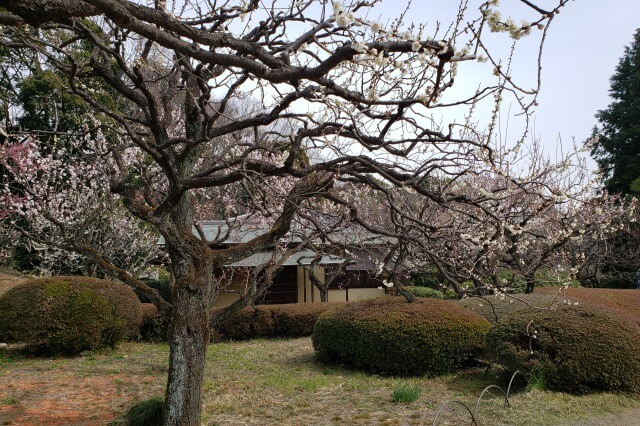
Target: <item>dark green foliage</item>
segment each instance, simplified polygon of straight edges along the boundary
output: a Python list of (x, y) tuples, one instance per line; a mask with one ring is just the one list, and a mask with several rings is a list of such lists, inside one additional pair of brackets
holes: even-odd
[(298, 337), (311, 335), (317, 319), (324, 312), (342, 304), (343, 303), (306, 303), (302, 304), (262, 305), (245, 308), (235, 313), (213, 328), (217, 338), (239, 340), (269, 337)]
[(394, 389), (392, 397), (393, 402), (400, 403), (409, 403), (413, 402), (419, 398), (421, 394), (420, 388), (404, 383), (399, 383)]
[(33, 271), (37, 270), (40, 260), (36, 251), (30, 247), (30, 245), (24, 236), (21, 236), (14, 241), (11, 254), (11, 263), (10, 265), (11, 269), (22, 272), (27, 271)]
[(404, 288), (417, 297), (431, 298), (438, 299), (457, 299), (457, 295), (451, 290), (444, 291), (445, 292), (428, 287), (409, 286)]
[(497, 271), (496, 276), (497, 282), (502, 288), (511, 293), (524, 293), (526, 289), (526, 281), (523, 276), (508, 269), (501, 268)]
[(535, 284), (536, 288), (547, 287), (563, 287), (568, 281), (568, 287), (581, 287), (580, 282), (568, 272), (559, 271), (552, 269), (542, 268), (535, 272)]
[[(627, 224), (623, 229), (619, 229), (610, 234), (606, 240), (600, 242), (596, 250), (600, 250), (599, 256), (601, 260), (597, 261), (599, 279), (589, 282), (593, 286), (603, 288), (636, 289), (638, 278), (638, 270), (640, 263), (640, 224), (636, 222), (632, 222)], [(635, 192), (637, 195), (640, 190)]]
[[(143, 283), (152, 288), (156, 289), (162, 298), (167, 302), (172, 303), (172, 298), (169, 280), (142, 280)], [(151, 303), (151, 300), (139, 290), (135, 289), (134, 290), (139, 299), (141, 303)]]
[(598, 288), (626, 289), (635, 289), (637, 283), (632, 279), (630, 279), (624, 276), (607, 276), (600, 279), (597, 284)]
[(525, 387), (526, 392), (530, 392), (536, 390), (543, 391), (547, 389), (546, 383), (546, 379), (543, 373), (538, 371), (533, 371), (529, 376), (527, 383)]
[(24, 114), (19, 121), (22, 129), (47, 130), (56, 130), (62, 132), (77, 132), (85, 122), (88, 110), (85, 102), (79, 97), (66, 88), (63, 78), (56, 71), (46, 70), (35, 70), (32, 74), (20, 82), (18, 100), (24, 110)]
[(411, 272), (410, 276), (412, 285), (418, 287), (429, 287), (435, 289), (441, 288), (441, 283), (443, 280), (443, 278), (436, 268), (431, 268), (423, 270)]
[(156, 306), (151, 303), (141, 303), (142, 319), (140, 329), (140, 338), (145, 341), (155, 342), (166, 341), (170, 319), (160, 315)]
[(349, 303), (344, 306), (321, 315), (316, 324), (312, 338), (314, 347), (320, 359), (340, 362), (368, 371), (400, 375), (439, 374), (449, 372), (469, 360), (482, 349), (484, 337), (491, 325), (477, 314), (462, 307), (455, 301), (421, 298), (410, 304), (402, 297), (384, 297), (364, 301)]
[(162, 424), (162, 419), (164, 407), (164, 400), (161, 398), (153, 398), (138, 403), (129, 409), (125, 416), (126, 424), (128, 426), (156, 426)]
[(74, 355), (86, 350), (93, 350), (105, 347), (113, 347), (124, 338), (137, 336), (141, 320), (141, 307), (134, 293), (129, 287), (109, 281), (83, 277), (52, 277), (32, 280), (11, 289), (0, 297), (0, 341), (25, 343), (31, 349), (46, 353)]
[(531, 374), (544, 382), (548, 389), (579, 394), (596, 391), (616, 391), (635, 392), (640, 391), (640, 364), (637, 351), (640, 346), (640, 333), (636, 327), (594, 308), (585, 306), (562, 306), (554, 310), (522, 311), (505, 316), (487, 335), (487, 347), (496, 362), (503, 365), (509, 373), (518, 370)]
[(592, 153), (605, 177), (605, 186), (610, 192), (632, 195), (640, 195), (640, 28), (634, 35), (631, 46), (625, 48), (625, 54), (620, 60), (615, 72), (611, 78), (610, 96), (614, 99), (606, 110), (599, 111), (596, 116), (602, 128), (594, 128), (593, 135), (595, 143), (592, 147)]

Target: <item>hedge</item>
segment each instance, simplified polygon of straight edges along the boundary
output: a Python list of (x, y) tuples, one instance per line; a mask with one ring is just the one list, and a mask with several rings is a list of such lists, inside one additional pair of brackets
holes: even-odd
[(302, 304), (260, 305), (253, 307), (247, 307), (231, 315), (220, 324), (212, 326), (214, 339), (243, 340), (257, 338), (280, 337), (292, 337), (311, 336), (316, 319), (323, 313), (337, 306), (343, 305), (345, 303), (306, 303)]
[(593, 307), (560, 305), (555, 310), (517, 311), (505, 316), (487, 335), (487, 345), (495, 362), (502, 364), (510, 373), (518, 370), (542, 376), (550, 390), (563, 391), (579, 394), (595, 391), (623, 391), (636, 392), (640, 390), (640, 364), (637, 351), (640, 346), (640, 333), (636, 327)]
[(364, 301), (354, 302), (321, 315), (316, 324), (312, 338), (317, 355), (321, 360), (334, 361), (373, 372), (402, 375), (435, 375), (449, 372), (462, 365), (481, 351), (486, 333), (490, 327), (489, 322), (477, 314), (462, 307), (455, 301), (421, 298), (410, 304), (402, 297), (384, 297)]
[(25, 343), (29, 349), (56, 354), (77, 354), (85, 350), (93, 350), (105, 347), (113, 347), (124, 338), (137, 336), (141, 320), (141, 307), (134, 292), (127, 286), (110, 281), (91, 278), (62, 276), (30, 280), (11, 289), (0, 297), (0, 341)]

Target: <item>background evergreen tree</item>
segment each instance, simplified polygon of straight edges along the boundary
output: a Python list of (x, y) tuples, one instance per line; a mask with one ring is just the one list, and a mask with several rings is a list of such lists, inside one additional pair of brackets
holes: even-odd
[(593, 145), (591, 153), (603, 173), (605, 186), (610, 192), (634, 196), (640, 196), (640, 28), (634, 35), (633, 40), (630, 46), (625, 47), (625, 54), (620, 60), (615, 72), (611, 78), (610, 96), (614, 99), (607, 109), (599, 111), (596, 115), (600, 125), (595, 127), (593, 133)]

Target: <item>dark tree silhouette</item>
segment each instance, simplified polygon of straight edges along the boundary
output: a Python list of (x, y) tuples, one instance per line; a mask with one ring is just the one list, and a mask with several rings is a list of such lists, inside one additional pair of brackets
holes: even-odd
[(611, 79), (610, 95), (614, 99), (607, 109), (599, 111), (596, 116), (599, 121), (600, 125), (595, 127), (590, 142), (593, 142), (592, 155), (596, 160), (602, 173), (606, 189), (611, 192), (626, 195), (640, 195), (640, 28), (634, 35), (631, 45), (625, 48), (625, 55), (621, 58)]

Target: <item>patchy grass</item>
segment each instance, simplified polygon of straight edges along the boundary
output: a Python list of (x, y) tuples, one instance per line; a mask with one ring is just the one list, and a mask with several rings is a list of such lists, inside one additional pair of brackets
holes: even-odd
[[(414, 425), (431, 424), (440, 405), (447, 400), (461, 400), (473, 408), (482, 389), (489, 384), (503, 384), (495, 375), (483, 379), (484, 371), (475, 369), (434, 379), (414, 378), (409, 383), (421, 392), (416, 401), (406, 404), (395, 404), (390, 397), (400, 382), (397, 378), (366, 374), (331, 365), (316, 364), (310, 338), (289, 340), (259, 340), (216, 344), (209, 347), (204, 388), (203, 423), (208, 425), (225, 424), (362, 424)], [(96, 353), (85, 357), (44, 359), (27, 357), (10, 351), (0, 356), (0, 424), (104, 424), (119, 420), (135, 403), (164, 395), (168, 352), (166, 344), (126, 343), (116, 351)], [(640, 409), (640, 399), (628, 396), (601, 394), (580, 397), (537, 390), (522, 392), (512, 395), (510, 407), (504, 409), (502, 400), (495, 392), (480, 403), (479, 425), (561, 425)], [(469, 424), (468, 419), (458, 405), (443, 410), (439, 424)]]

